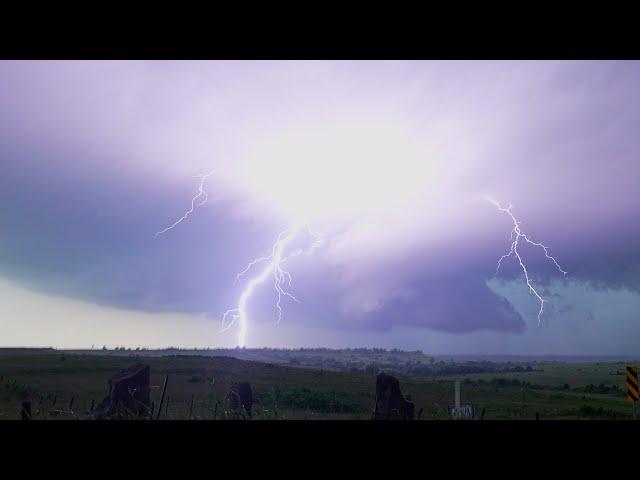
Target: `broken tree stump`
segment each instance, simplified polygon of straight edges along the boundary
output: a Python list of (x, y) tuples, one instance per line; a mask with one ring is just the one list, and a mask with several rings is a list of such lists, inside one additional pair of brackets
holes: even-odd
[(21, 419), (22, 421), (26, 421), (31, 420), (32, 415), (31, 408), (31, 401), (23, 401), (21, 407)]
[(229, 405), (234, 414), (238, 414), (242, 413), (241, 408), (242, 408), (250, 420), (252, 417), (252, 410), (253, 400), (251, 387), (249, 382), (240, 382), (229, 392), (228, 397)]
[(376, 379), (375, 412), (374, 410), (373, 420), (413, 420), (415, 408), (413, 403), (404, 398), (400, 390), (398, 379), (390, 375), (383, 374), (379, 374)]
[(96, 408), (92, 413), (97, 419), (116, 419), (139, 418), (149, 417), (150, 413), (150, 366), (141, 364), (135, 364), (114, 375), (108, 382), (109, 388), (109, 393), (105, 398)]

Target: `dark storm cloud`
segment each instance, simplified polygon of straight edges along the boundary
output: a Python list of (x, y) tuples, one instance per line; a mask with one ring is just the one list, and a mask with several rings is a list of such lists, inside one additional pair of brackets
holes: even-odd
[[(235, 140), (242, 144), (246, 132), (239, 127), (258, 118), (297, 123), (303, 107), (353, 92), (344, 85), (361, 85), (354, 108), (389, 91), (388, 102), (434, 137), (450, 157), (466, 159), (453, 187), (444, 191), (437, 204), (417, 205), (406, 230), (394, 229), (393, 219), (378, 227), (380, 232), (350, 246), (338, 260), (325, 253), (297, 262), (294, 289), (302, 304), (287, 304), (287, 315), (343, 329), (386, 330), (398, 325), (421, 326), (456, 333), (484, 330), (522, 332), (526, 322), (511, 304), (486, 286), (494, 274), (497, 259), (509, 249), (510, 220), (479, 198), (486, 192), (505, 204), (512, 202), (527, 234), (548, 245), (572, 279), (603, 287), (640, 289), (640, 205), (636, 196), (640, 188), (640, 95), (640, 68), (637, 62), (599, 63), (373, 64), (312, 67), (300, 78), (338, 78), (340, 87), (314, 93), (301, 87), (287, 96), (288, 65), (229, 67), (190, 66), (181, 74), (180, 65), (37, 65), (18, 66), (12, 62), (1, 64), (2, 82), (0, 132), (0, 271), (3, 276), (34, 289), (109, 305), (156, 312), (169, 311), (218, 315), (235, 303), (241, 285), (233, 285), (233, 277), (253, 257), (266, 252), (282, 225), (267, 217), (238, 215), (238, 198), (225, 193), (199, 209), (185, 224), (154, 241), (153, 234), (184, 213), (197, 186), (193, 178), (181, 174), (169, 182), (170, 168), (159, 173), (148, 156), (192, 174), (220, 158), (200, 148), (210, 140), (218, 154)], [(532, 277), (542, 287), (561, 277), (539, 251), (525, 250)], [(272, 291), (261, 292), (251, 306), (265, 323), (274, 318)], [(251, 93), (252, 80), (263, 68), (274, 87)], [(521, 278), (517, 265), (506, 262), (499, 278)], [(198, 110), (202, 104), (221, 115), (214, 118)], [(227, 92), (229, 97), (208, 95), (210, 90)], [(327, 108), (348, 109), (334, 100)], [(214, 134), (199, 125), (215, 125)], [(377, 247), (383, 237), (391, 247)], [(243, 89), (233, 90), (234, 81), (240, 81)]]

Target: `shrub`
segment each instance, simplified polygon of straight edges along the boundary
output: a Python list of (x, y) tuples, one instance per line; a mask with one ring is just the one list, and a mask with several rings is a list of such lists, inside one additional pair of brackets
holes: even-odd
[(272, 405), (293, 407), (294, 408), (307, 409), (318, 412), (326, 413), (333, 412), (354, 413), (362, 410), (359, 404), (351, 399), (345, 394), (341, 392), (329, 391), (312, 391), (306, 388), (290, 387), (292, 388), (277, 388), (261, 392), (257, 392), (256, 396), (260, 403), (264, 405)]
[(599, 417), (612, 418), (616, 418), (616, 412), (609, 409), (605, 410), (602, 406), (598, 407), (594, 407), (589, 405), (583, 405), (577, 410), (574, 409), (569, 412), (570, 415), (581, 417), (594, 418)]
[(586, 386), (582, 389), (578, 389), (578, 391), (583, 391), (584, 393), (607, 394), (616, 394), (621, 392), (621, 390), (618, 386), (614, 385), (606, 385), (602, 383), (598, 385), (590, 384)]

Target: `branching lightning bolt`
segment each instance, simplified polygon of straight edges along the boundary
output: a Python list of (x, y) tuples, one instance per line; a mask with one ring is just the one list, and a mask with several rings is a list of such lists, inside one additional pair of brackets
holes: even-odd
[(540, 306), (537, 317), (540, 325), (541, 321), (541, 316), (543, 312), (545, 300), (534, 287), (530, 279), (528, 271), (518, 249), (520, 239), (522, 239), (528, 244), (542, 249), (546, 257), (551, 260), (559, 272), (564, 275), (568, 275), (566, 271), (562, 269), (554, 257), (549, 254), (548, 247), (541, 243), (532, 241), (526, 234), (521, 231), (520, 226), (521, 222), (518, 221), (512, 212), (513, 205), (509, 205), (507, 208), (501, 207), (500, 203), (488, 197), (487, 200), (497, 207), (499, 211), (503, 212), (509, 215), (512, 221), (514, 226), (510, 234), (511, 244), (510, 251), (506, 254), (502, 255), (497, 262), (496, 276), (500, 268), (503, 260), (512, 256), (515, 256), (523, 272), (530, 294), (533, 294), (538, 299)]
[(172, 229), (185, 220), (192, 214), (196, 207), (201, 206), (206, 203), (208, 199), (208, 195), (204, 187), (204, 183), (208, 177), (209, 177), (215, 172), (213, 171), (205, 174), (196, 175), (195, 178), (200, 178), (200, 181), (197, 194), (193, 197), (191, 201), (191, 205), (190, 209), (186, 211), (184, 215), (177, 220), (172, 224), (162, 230), (155, 233), (154, 238), (156, 238), (160, 235), (163, 234)]
[[(266, 262), (266, 264), (259, 273), (250, 279), (241, 294), (236, 308), (230, 309), (225, 312), (222, 319), (222, 331), (229, 330), (237, 321), (239, 325), (238, 343), (240, 347), (244, 347), (246, 340), (246, 335), (248, 327), (247, 306), (249, 300), (257, 287), (271, 277), (273, 282), (277, 297), (276, 303), (277, 315), (277, 324), (282, 320), (282, 301), (285, 296), (298, 303), (300, 302), (290, 291), (292, 280), (291, 274), (283, 266), (289, 259), (301, 255), (310, 255), (315, 249), (319, 248), (322, 242), (322, 237), (307, 226), (294, 225), (280, 233), (269, 254), (257, 258), (251, 261), (244, 270), (237, 274), (236, 281), (240, 279), (257, 265)], [(314, 240), (307, 250), (298, 249), (286, 254), (287, 248), (301, 233), (305, 233)]]
[[(222, 330), (226, 331), (238, 321), (239, 329), (238, 343), (241, 348), (245, 345), (248, 326), (247, 305), (256, 288), (270, 277), (272, 277), (276, 294), (277, 324), (282, 319), (282, 297), (287, 297), (294, 301), (299, 303), (298, 299), (289, 291), (292, 283), (292, 275), (282, 266), (290, 259), (302, 255), (308, 255), (321, 246), (323, 239), (321, 235), (313, 230), (307, 225), (303, 226), (296, 224), (280, 233), (269, 254), (256, 258), (249, 263), (246, 268), (236, 275), (236, 281), (238, 281), (258, 264), (266, 263), (263, 269), (256, 275), (249, 280), (239, 298), (237, 307), (226, 311), (222, 319)], [(154, 239), (174, 228), (189, 217), (196, 208), (207, 202), (209, 196), (204, 188), (205, 180), (215, 172), (211, 172), (194, 176), (200, 179), (198, 191), (191, 201), (191, 207), (175, 222), (162, 230), (155, 233)], [(305, 234), (313, 240), (308, 249), (298, 249), (288, 253), (286, 251), (288, 246), (301, 234)]]

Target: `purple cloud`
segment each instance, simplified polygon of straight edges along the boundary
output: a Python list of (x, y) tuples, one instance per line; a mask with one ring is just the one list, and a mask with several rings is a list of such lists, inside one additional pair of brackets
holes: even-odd
[[(0, 157), (3, 163), (0, 179), (0, 274), (31, 288), (103, 304), (148, 311), (220, 314), (235, 303), (240, 286), (232, 280), (250, 259), (265, 252), (287, 221), (244, 182), (247, 164), (242, 162), (256, 139), (285, 134), (291, 129), (356, 118), (398, 119), (411, 136), (427, 143), (435, 168), (412, 205), (389, 214), (351, 219), (348, 228), (335, 229), (324, 250), (295, 264), (294, 290), (303, 303), (286, 305), (286, 315), (341, 330), (388, 330), (397, 326), (416, 326), (456, 333), (488, 330), (521, 333), (528, 322), (511, 303), (487, 286), (499, 257), (508, 251), (510, 220), (482, 199), (485, 193), (513, 207), (530, 237), (545, 242), (573, 280), (608, 288), (640, 289), (640, 225), (632, 220), (638, 217), (640, 97), (636, 94), (640, 64), (633, 62), (0, 62)], [(184, 213), (198, 184), (191, 175), (213, 168), (220, 172), (207, 186), (212, 199), (169, 235), (153, 240), (154, 233)], [(540, 252), (525, 251), (535, 281), (544, 288), (559, 276)], [(273, 321), (273, 295), (267, 288), (251, 303), (256, 323)], [(522, 274), (515, 264), (506, 263), (499, 278), (516, 279)], [(364, 169), (360, 185), (353, 186), (353, 196), (364, 190), (368, 172)], [(398, 189), (395, 178), (391, 168), (386, 189)], [(337, 181), (326, 186), (328, 197), (339, 187)], [(389, 158), (389, 166), (402, 165), (402, 159)], [(279, 177), (295, 184), (285, 170)]]

